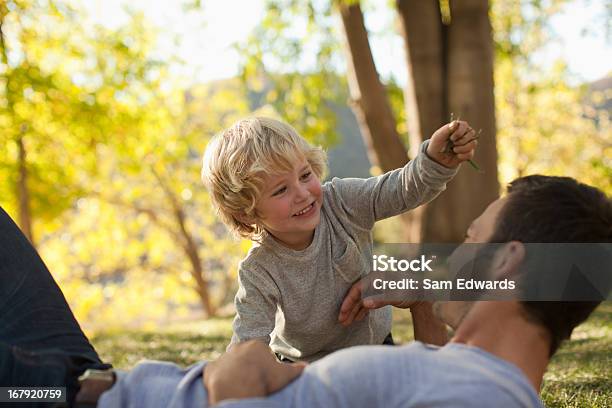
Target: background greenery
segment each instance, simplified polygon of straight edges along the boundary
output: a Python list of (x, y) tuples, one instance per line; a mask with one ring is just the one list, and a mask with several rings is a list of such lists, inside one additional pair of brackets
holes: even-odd
[[(250, 243), (233, 241), (217, 219), (199, 177), (202, 153), (210, 137), (239, 118), (251, 113), (267, 114), (289, 121), (306, 137), (329, 148), (331, 175), (366, 177), (372, 172), (349, 100), (341, 37), (331, 1), (268, 0), (265, 16), (249, 38), (235, 46), (243, 55), (239, 77), (202, 84), (189, 83), (172, 69), (185, 62), (158, 58), (154, 46), (165, 34), (138, 13), (116, 28), (84, 24), (87, 20), (80, 2), (56, 0), (12, 0), (0, 2), (0, 181), (0, 203), (18, 222), (44, 257), (86, 331), (102, 327), (151, 327), (173, 321), (230, 313), (237, 265)], [(572, 176), (612, 193), (612, 133), (609, 119), (612, 106), (612, 77), (608, 76), (594, 83), (578, 83), (563, 60), (535, 63), (532, 57), (557, 39), (547, 25), (567, 3), (591, 4), (586, 0), (515, 1), (495, 0), (491, 2), (490, 16), (495, 44), (495, 93), (500, 185), (531, 172)], [(408, 131), (402, 89), (394, 78), (382, 78), (397, 120), (398, 133), (406, 138)], [(401, 234), (393, 220), (380, 225), (374, 235), (380, 241), (397, 241)], [(595, 30), (609, 30), (609, 20), (580, 22)], [(201, 11), (199, 3), (185, 2), (185, 16)], [(381, 4), (363, 1), (364, 14)], [(398, 29), (390, 25), (383, 34), (393, 37)]]

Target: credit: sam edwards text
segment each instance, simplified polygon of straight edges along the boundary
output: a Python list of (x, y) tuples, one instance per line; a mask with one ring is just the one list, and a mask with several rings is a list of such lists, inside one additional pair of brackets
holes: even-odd
[(455, 280), (435, 280), (426, 278), (422, 280), (413, 278), (393, 279), (386, 279), (378, 278), (373, 280), (373, 288), (377, 290), (420, 290), (418, 289), (433, 290), (511, 290), (515, 289), (515, 281), (507, 279), (499, 280), (500, 281), (467, 279), (460, 278)]

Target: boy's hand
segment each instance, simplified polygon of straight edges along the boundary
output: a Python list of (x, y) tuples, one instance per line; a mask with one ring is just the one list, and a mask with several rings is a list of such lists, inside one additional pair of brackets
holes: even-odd
[[(475, 131), (469, 126), (467, 122), (456, 120), (438, 129), (432, 136), (426, 152), (429, 157), (443, 166), (450, 168), (454, 168), (463, 162), (473, 158), (477, 142), (477, 136)], [(454, 146), (451, 152), (445, 153), (444, 151), (450, 139)]]
[(258, 340), (252, 340), (235, 345), (232, 349), (213, 362), (208, 363), (204, 369), (203, 381), (208, 393), (209, 404), (213, 405), (227, 399), (238, 399), (264, 397), (282, 389), (300, 375), (306, 363), (285, 364), (277, 361), (269, 346)]

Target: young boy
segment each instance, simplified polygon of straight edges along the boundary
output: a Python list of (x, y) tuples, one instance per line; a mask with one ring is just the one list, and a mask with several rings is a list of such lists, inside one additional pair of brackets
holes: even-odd
[[(402, 168), (368, 179), (335, 179), (322, 185), (320, 181), (326, 170), (325, 154), (320, 148), (311, 146), (289, 125), (270, 118), (250, 118), (239, 122), (214, 137), (207, 147), (204, 157), (202, 175), (221, 220), (236, 234), (254, 240), (254, 245), (239, 266), (239, 288), (235, 298), (237, 312), (233, 325), (234, 333), (230, 345), (256, 338), (270, 344), (273, 351), (284, 359), (312, 361), (341, 348), (366, 344), (382, 344), (391, 332), (391, 311), (389, 307), (371, 311), (367, 316), (347, 327), (338, 322), (338, 312), (345, 295), (352, 284), (370, 272), (372, 253), (372, 228), (376, 221), (405, 212), (431, 200), (445, 188), (445, 184), (455, 175), (459, 164), (472, 158), (476, 144), (474, 131), (464, 122), (456, 121), (439, 129), (430, 139), (422, 144), (419, 155)], [(442, 153), (449, 139), (454, 143), (453, 153)]]

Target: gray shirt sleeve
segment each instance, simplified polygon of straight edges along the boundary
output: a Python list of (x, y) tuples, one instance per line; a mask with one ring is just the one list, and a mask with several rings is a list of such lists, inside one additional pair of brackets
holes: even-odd
[(239, 268), (238, 277), (239, 288), (235, 297), (236, 315), (233, 322), (233, 333), (230, 346), (237, 343), (253, 339), (258, 339), (264, 341), (267, 345), (270, 341), (270, 334), (273, 330), (275, 325), (275, 315), (280, 294), (272, 279), (265, 274), (254, 267), (245, 267), (243, 263)]
[(446, 168), (428, 157), (426, 152), (429, 141), (427, 140), (421, 145), (419, 155), (409, 162), (402, 168), (391, 171), (379, 176), (366, 179), (349, 178), (343, 179), (333, 178), (331, 185), (336, 203), (345, 214), (350, 221), (361, 228), (370, 230), (376, 221), (400, 214), (430, 201), (446, 188), (446, 183), (456, 175), (457, 169)]

